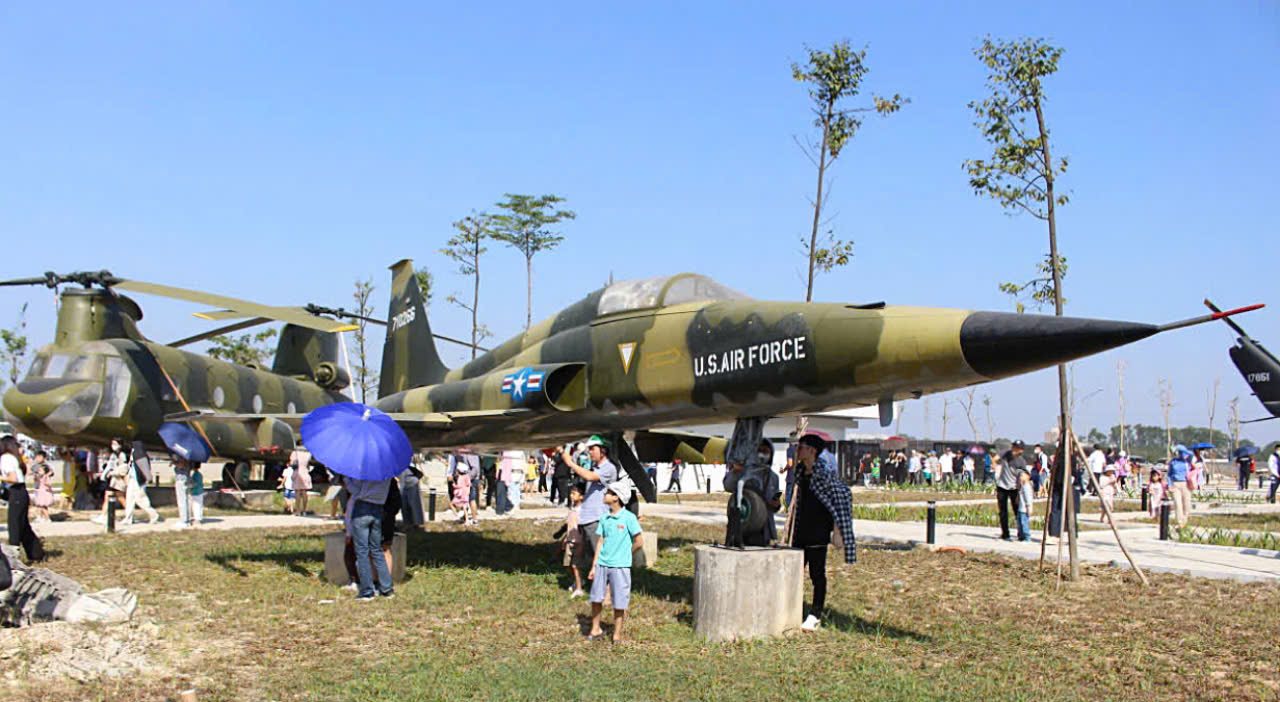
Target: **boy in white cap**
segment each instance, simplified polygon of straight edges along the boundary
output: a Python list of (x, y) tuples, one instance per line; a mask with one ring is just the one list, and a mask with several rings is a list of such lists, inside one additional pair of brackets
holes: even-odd
[(615, 482), (604, 489), (604, 501), (609, 511), (598, 519), (596, 530), (599, 540), (588, 579), (592, 581), (590, 596), (592, 619), (591, 630), (587, 640), (594, 640), (603, 636), (601, 621), (606, 586), (610, 589), (614, 618), (612, 641), (617, 644), (622, 641), (623, 626), (629, 602), (631, 587), (631, 569), (634, 551), (642, 548), (643, 540), (641, 527), (634, 514), (622, 507), (621, 493), (630, 493)]

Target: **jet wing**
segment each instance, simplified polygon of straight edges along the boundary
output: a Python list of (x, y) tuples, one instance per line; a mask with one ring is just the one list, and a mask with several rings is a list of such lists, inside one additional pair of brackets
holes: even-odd
[[(499, 410), (476, 410), (452, 412), (426, 413), (387, 413), (390, 417), (405, 429), (447, 429), (480, 421), (523, 414), (529, 410), (518, 408)], [(210, 421), (250, 423), (270, 419), (281, 421), (295, 429), (299, 429), (305, 414), (301, 413), (220, 413), (209, 410), (193, 410), (166, 415), (163, 419), (167, 422), (187, 422)]]

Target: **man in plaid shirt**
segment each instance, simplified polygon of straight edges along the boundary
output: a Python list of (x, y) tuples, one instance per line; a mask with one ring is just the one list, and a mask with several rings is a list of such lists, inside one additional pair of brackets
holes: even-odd
[(798, 510), (794, 518), (791, 539), (791, 546), (804, 549), (804, 558), (814, 590), (813, 601), (809, 614), (801, 628), (806, 631), (814, 631), (820, 624), (820, 617), (825, 607), (827, 550), (833, 530), (838, 529), (843, 540), (845, 562), (851, 564), (856, 562), (856, 546), (853, 524), (850, 492), (825, 454), (826, 440), (815, 434), (807, 434), (800, 438), (796, 453), (796, 491), (793, 503)]

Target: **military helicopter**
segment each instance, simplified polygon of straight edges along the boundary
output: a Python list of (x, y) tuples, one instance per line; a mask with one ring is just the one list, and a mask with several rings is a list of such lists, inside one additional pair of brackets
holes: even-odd
[[(114, 437), (141, 440), (149, 449), (164, 450), (158, 427), (172, 416), (186, 416), (217, 456), (236, 461), (279, 460), (295, 447), (295, 432), (282, 417), (304, 413), (321, 405), (348, 400), (341, 392), (351, 381), (341, 362), (339, 332), (355, 328), (348, 323), (311, 314), (298, 308), (270, 306), (219, 295), (117, 277), (104, 270), (0, 281), (0, 286), (43, 285), (61, 290), (54, 341), (38, 349), (26, 376), (3, 394), (4, 417), (20, 431), (46, 443), (103, 446)], [(145, 338), (136, 326), (143, 316), (140, 306), (120, 291), (155, 295), (226, 308), (248, 319), (163, 345)], [(190, 344), (273, 320), (285, 322), (271, 369), (235, 364), (181, 349)]]
[[(1280, 360), (1247, 334), (1234, 320), (1222, 319), (1238, 336), (1235, 346), (1229, 349), (1230, 358), (1255, 395), (1272, 416), (1254, 420), (1248, 423), (1280, 418)], [(1212, 312), (1219, 313), (1219, 308), (1207, 299), (1203, 302)]]
[(1030, 372), (1101, 352), (1164, 332), (1228, 317), (1262, 307), (1255, 305), (1160, 325), (1093, 319), (886, 305), (757, 301), (692, 272), (616, 283), (596, 291), (459, 368), (447, 369), (436, 350), (410, 260), (391, 265), (392, 285), (377, 407), (393, 416), (418, 448), (473, 446), (550, 445), (593, 433), (632, 434), (633, 441), (615, 441), (615, 455), (648, 502), (657, 496), (638, 459), (682, 456), (689, 460), (721, 458), (724, 441), (700, 443), (652, 430), (668, 427), (820, 412), (853, 406), (879, 405), (882, 424), (891, 420), (893, 402)]

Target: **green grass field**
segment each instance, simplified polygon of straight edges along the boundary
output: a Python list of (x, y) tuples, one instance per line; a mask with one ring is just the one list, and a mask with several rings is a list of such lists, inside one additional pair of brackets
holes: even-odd
[(22, 674), (43, 651), (24, 648), (19, 631), (0, 632), (4, 669), (15, 672), (6, 700), (159, 700), (193, 684), (202, 700), (689, 700), (785, 699), (790, 700), (1274, 700), (1280, 686), (1273, 650), (1280, 631), (1275, 608), (1280, 588), (1155, 575), (1155, 588), (1142, 592), (1118, 570), (1086, 567), (1083, 580), (1055, 594), (1052, 575), (1037, 574), (1034, 562), (993, 557), (863, 548), (854, 568), (832, 567), (828, 625), (817, 633), (767, 641), (707, 645), (691, 630), (693, 546), (720, 537), (720, 528), (645, 520), (661, 534), (663, 551), (656, 569), (636, 572), (628, 643), (618, 647), (582, 640), (588, 606), (568, 599), (550, 544), (554, 523), (512, 520), (469, 530), (438, 524), (410, 539), (408, 575), (394, 600), (358, 604), (320, 579), (323, 529), (205, 532), (50, 540), (51, 566), (96, 588), (124, 585), (140, 595), (139, 621), (159, 624), (148, 672), (135, 678), (83, 685), (65, 680), (36, 680)]

